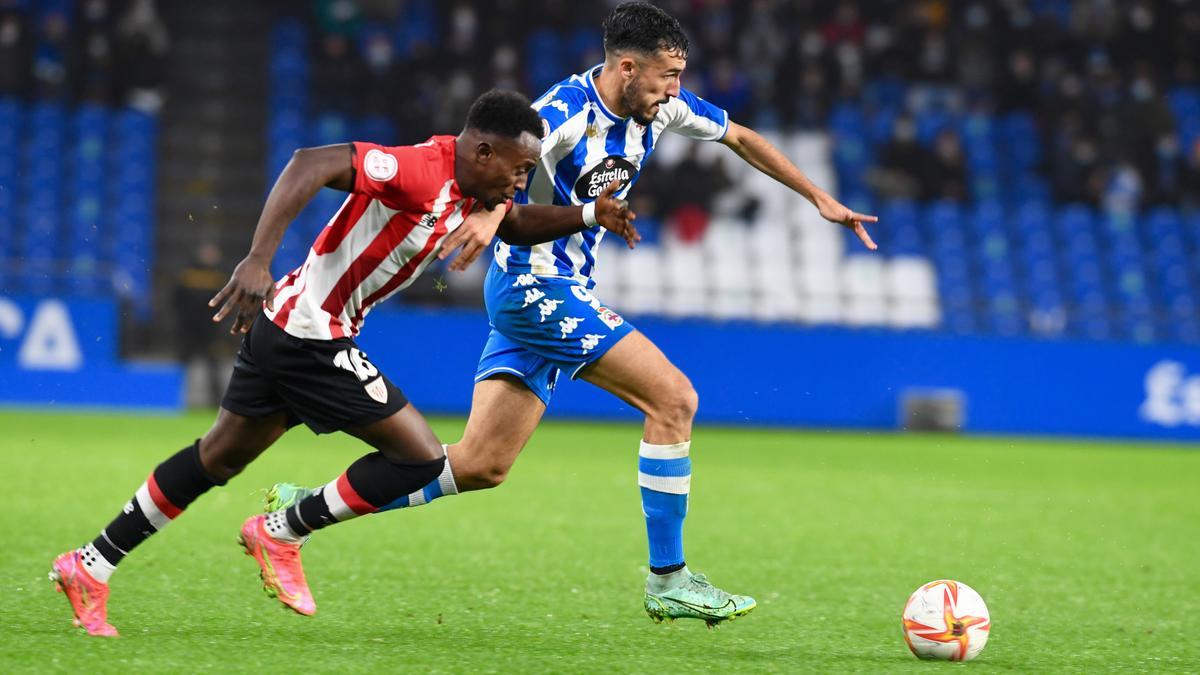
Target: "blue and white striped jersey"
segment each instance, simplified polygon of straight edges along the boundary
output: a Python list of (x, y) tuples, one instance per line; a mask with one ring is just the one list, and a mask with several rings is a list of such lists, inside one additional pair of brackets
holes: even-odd
[[(661, 134), (667, 130), (698, 140), (717, 140), (723, 137), (729, 125), (727, 112), (682, 88), (679, 96), (662, 105), (652, 124), (646, 127), (631, 119), (619, 118), (607, 109), (596, 91), (593, 78), (602, 68), (598, 65), (584, 73), (573, 75), (550, 88), (533, 106), (542, 117), (546, 129), (540, 161), (528, 178), (527, 190), (516, 194), (514, 201), (519, 204), (581, 205), (594, 200), (608, 183), (618, 179), (622, 184), (616, 195), (625, 197)], [(570, 236), (534, 246), (511, 246), (501, 241), (496, 246), (494, 264), (508, 273), (572, 278), (590, 289), (597, 247), (606, 231), (598, 226)]]

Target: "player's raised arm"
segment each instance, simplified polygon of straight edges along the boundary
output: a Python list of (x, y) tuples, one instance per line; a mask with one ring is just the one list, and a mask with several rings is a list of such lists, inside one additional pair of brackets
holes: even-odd
[(213, 318), (214, 322), (220, 322), (233, 311), (237, 312), (231, 329), (232, 333), (245, 332), (264, 303), (270, 308), (274, 293), (274, 280), (270, 272), (270, 264), (287, 227), (323, 186), (350, 192), (354, 184), (353, 146), (348, 144), (297, 149), (271, 190), (255, 230), (250, 252), (236, 267), (229, 282), (209, 303), (210, 308), (220, 306)]
[(821, 216), (830, 221), (851, 229), (869, 250), (877, 248), (863, 224), (877, 222), (877, 217), (857, 213), (842, 204), (809, 180), (807, 176), (761, 135), (749, 128), (729, 121), (726, 133), (719, 141), (729, 147), (750, 165), (802, 195), (817, 207)]
[(497, 234), (507, 243), (517, 245), (533, 245), (559, 239), (598, 225), (613, 232), (624, 239), (631, 249), (641, 238), (633, 224), (636, 214), (629, 210), (627, 202), (614, 196), (621, 185), (619, 181), (612, 181), (601, 193), (596, 200), (582, 207), (539, 205), (526, 204), (513, 206), (501, 222)]

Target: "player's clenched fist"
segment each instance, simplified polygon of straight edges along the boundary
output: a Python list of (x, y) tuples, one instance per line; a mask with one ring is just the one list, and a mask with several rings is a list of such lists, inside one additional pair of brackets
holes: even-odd
[(632, 222), (636, 219), (636, 214), (629, 209), (627, 201), (613, 196), (622, 184), (618, 181), (613, 181), (606, 186), (595, 202), (595, 218), (601, 226), (623, 238), (631, 250), (641, 238)]

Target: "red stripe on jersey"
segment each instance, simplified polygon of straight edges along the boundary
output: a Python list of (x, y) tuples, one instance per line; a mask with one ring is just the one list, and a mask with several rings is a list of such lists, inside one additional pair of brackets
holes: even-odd
[[(366, 298), (362, 304), (362, 308), (368, 308), (380, 299), (386, 296), (412, 276), (414, 271), (432, 251), (438, 242), (447, 233), (446, 222), (448, 216), (438, 222), (433, 233), (429, 238), (422, 250), (415, 255), (390, 279), (383, 286)], [(357, 326), (362, 318), (361, 310), (352, 318), (352, 325)]]
[(346, 304), (353, 292), (387, 257), (394, 249), (398, 247), (415, 227), (418, 221), (412, 219), (411, 215), (401, 212), (392, 216), (376, 237), (354, 261), (340, 278), (320, 307), (330, 315), (330, 327), (331, 339), (338, 339), (348, 336), (349, 327), (342, 326), (340, 316), (344, 312)]
[(336, 484), (336, 488), (341, 499), (352, 511), (358, 515), (363, 515), (375, 512), (378, 508), (368, 503), (353, 489), (348, 480), (347, 475), (344, 473), (338, 477)]
[(148, 490), (152, 500), (161, 513), (170, 519), (175, 519), (183, 510), (173, 504), (165, 496), (159, 487), (153, 473), (151, 473), (146, 482)]
[(343, 205), (332, 221), (321, 232), (311, 248), (319, 254), (324, 254), (336, 250), (345, 238), (359, 221), (373, 200), (366, 195), (354, 194)]

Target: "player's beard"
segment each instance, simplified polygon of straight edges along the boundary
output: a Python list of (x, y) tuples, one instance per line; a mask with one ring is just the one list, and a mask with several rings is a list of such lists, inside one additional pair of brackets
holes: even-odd
[(637, 80), (633, 80), (623, 92), (622, 97), (622, 106), (627, 110), (632, 111), (630, 115), (636, 122), (644, 126), (649, 126), (653, 123), (655, 115), (650, 115), (649, 109), (653, 104), (643, 110), (638, 107), (643, 97), (642, 89), (638, 85)]

